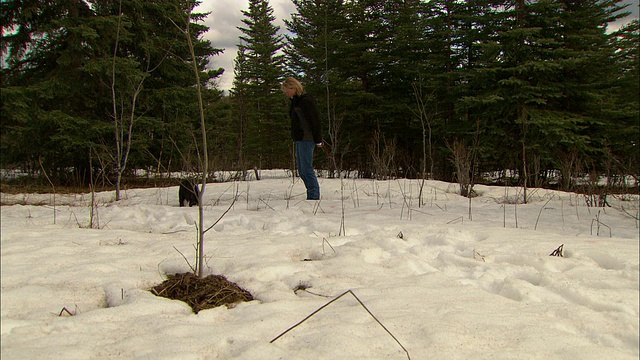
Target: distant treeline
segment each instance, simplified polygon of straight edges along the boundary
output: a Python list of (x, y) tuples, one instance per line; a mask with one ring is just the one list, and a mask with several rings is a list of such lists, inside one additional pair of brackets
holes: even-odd
[(502, 182), (530, 186), (550, 186), (550, 174), (561, 173), (559, 187), (571, 191), (576, 175), (605, 176), (608, 180), (640, 175), (639, 78), (640, 27), (637, 18), (615, 32), (607, 32), (607, 25), (628, 15), (620, 1), (513, 1), (396, 0), (392, 1), (333, 0), (319, 1), (293, 0), (296, 10), (282, 30), (277, 27), (269, 1), (250, 0), (243, 17), (234, 69), (235, 78), (232, 89), (224, 94), (215, 84), (223, 69), (211, 69), (210, 60), (222, 51), (204, 39), (206, 14), (190, 14), (196, 3), (178, 0), (115, 0), (63, 1), (11, 0), (2, 2), (2, 60), (1, 167), (46, 174), (54, 184), (86, 184), (97, 179), (111, 181), (114, 173), (143, 169), (154, 172), (197, 171), (202, 147), (195, 81), (186, 29), (193, 43), (202, 85), (211, 171), (236, 170), (240, 176), (253, 169), (292, 168), (294, 163), (286, 100), (279, 88), (284, 76), (298, 76), (315, 100), (322, 118), (326, 145), (316, 158), (317, 167), (336, 175), (339, 169), (378, 179), (398, 177), (425, 178), (459, 182), (467, 187), (483, 181), (481, 174), (503, 172)]

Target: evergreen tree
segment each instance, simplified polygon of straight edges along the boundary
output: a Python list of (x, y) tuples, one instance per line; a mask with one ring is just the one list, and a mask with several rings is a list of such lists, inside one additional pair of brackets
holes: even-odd
[[(123, 120), (123, 113), (135, 120), (131, 134), (120, 138), (130, 141), (133, 167), (146, 167), (150, 157), (155, 160), (162, 158), (154, 148), (158, 138), (168, 142), (169, 124), (193, 119), (184, 102), (193, 99), (193, 79), (188, 66), (189, 56), (182, 32), (176, 27), (187, 6), (195, 6), (193, 2), (176, 0), (148, 1), (68, 1), (60, 2), (38, 1), (13, 1), (7, 3), (7, 12), (3, 12), (3, 47), (9, 57), (2, 71), (3, 100), (2, 127), (3, 164), (29, 163), (32, 167), (42, 160), (46, 171), (60, 177), (69, 175), (67, 169), (76, 169), (70, 176), (76, 181), (88, 180), (87, 171), (90, 153), (100, 156), (103, 170), (119, 169), (115, 163), (117, 147), (113, 125), (116, 116)], [(220, 53), (208, 41), (196, 40), (196, 51), (205, 82), (221, 74), (220, 70), (204, 71), (209, 57)], [(9, 150), (22, 148), (33, 138), (40, 139), (32, 152)], [(208, 28), (195, 23), (193, 33), (197, 40)], [(173, 127), (182, 133), (190, 127)], [(194, 16), (194, 21), (201, 20), (204, 14)], [(185, 143), (190, 144), (192, 139), (188, 136)], [(181, 139), (177, 135), (171, 143)]]
[[(486, 147), (483, 155), (486, 160), (496, 159), (494, 169), (519, 169), (520, 184), (540, 184), (540, 169), (560, 168), (569, 173), (568, 164), (575, 163), (577, 157), (589, 158), (604, 150), (599, 139), (602, 133), (602, 118), (595, 110), (608, 101), (603, 89), (607, 88), (606, 79), (611, 78), (613, 68), (607, 65), (605, 59), (611, 58), (612, 52), (606, 45), (605, 24), (613, 19), (610, 15), (618, 9), (612, 2), (588, 2), (552, 1), (530, 2), (519, 0), (510, 7), (505, 5), (497, 16), (485, 17), (491, 20), (483, 25), (491, 36), (487, 41), (476, 40), (476, 44), (484, 44), (478, 58), (482, 61), (464, 75), (474, 87), (462, 101), (465, 108), (472, 109), (483, 122), (482, 131), (491, 143), (503, 145)], [(487, 9), (495, 9), (498, 4), (494, 3)], [(493, 169), (485, 165), (484, 172)], [(474, 19), (483, 19), (475, 14)], [(517, 158), (511, 154), (521, 154)]]
[[(621, 1), (554, 1), (553, 16), (546, 15), (546, 20), (554, 18), (558, 20), (542, 30), (544, 42), (537, 42), (544, 52), (530, 67), (548, 69), (543, 79), (543, 91), (536, 102), (531, 103), (528, 119), (532, 128), (529, 137), (532, 151), (546, 156), (548, 163), (542, 165), (547, 168), (552, 164), (558, 166), (558, 160), (567, 154), (575, 154), (577, 160), (592, 170), (602, 170), (607, 147), (606, 141), (609, 122), (599, 109), (613, 107), (612, 99), (608, 93), (616, 77), (615, 62), (611, 61), (614, 55), (606, 30), (606, 24), (622, 15), (615, 15), (622, 7), (618, 5)], [(565, 178), (565, 186), (569, 185), (570, 174), (562, 174)]]
[[(600, 173), (616, 180), (622, 174), (638, 174), (638, 21), (632, 22), (614, 34), (606, 34), (606, 25), (626, 14), (620, 0), (575, 1), (569, 0), (378, 1), (366, 0), (292, 0), (297, 10), (286, 24), (289, 36), (279, 36), (268, 1), (251, 1), (244, 17), (235, 69), (236, 76), (230, 97), (220, 101), (221, 93), (209, 87), (204, 91), (205, 114), (213, 147), (218, 155), (211, 161), (246, 166), (288, 167), (291, 159), (286, 102), (278, 87), (285, 72), (299, 78), (316, 100), (325, 131), (332, 170), (353, 169), (363, 176), (416, 176), (418, 168), (430, 172), (434, 178), (452, 181), (457, 170), (451, 161), (453, 148), (472, 150), (470, 176), (493, 171), (516, 170), (521, 186), (544, 185), (547, 170), (561, 169), (564, 189), (569, 189), (576, 171)], [(190, 60), (184, 38), (175, 25), (193, 2), (181, 0), (132, 0), (112, 1), (81, 1), (11, 0), (2, 2), (2, 110), (0, 159), (4, 167), (18, 164), (25, 169), (38, 170), (41, 164), (58, 179), (81, 179), (89, 168), (89, 154), (99, 154), (104, 168), (116, 148), (112, 119), (128, 112), (135, 119), (128, 167), (181, 168), (183, 163), (195, 158), (199, 144), (193, 140), (199, 126)], [(208, 83), (221, 73), (222, 69), (206, 70), (208, 58), (220, 52), (201, 38), (207, 28), (197, 23), (205, 14), (195, 15), (192, 31), (203, 83)], [(395, 165), (380, 160), (383, 152), (395, 157)], [(431, 139), (430, 155), (425, 157), (426, 139)]]
[[(404, 1), (402, 2), (386, 2), (381, 10), (378, 45), (376, 51), (380, 70), (375, 77), (375, 91), (384, 101), (380, 107), (385, 114), (382, 128), (387, 137), (396, 140), (397, 148), (395, 168), (403, 170), (403, 175), (415, 177), (418, 171), (422, 171), (424, 166), (423, 151), (426, 151), (427, 132), (425, 121), (430, 121), (432, 111), (426, 107), (416, 111), (411, 111), (419, 105), (429, 102), (429, 90), (424, 88), (427, 71), (428, 47), (424, 45), (428, 34), (427, 5), (421, 1)], [(429, 156), (431, 164), (434, 157)]]
[[(85, 176), (88, 165), (88, 157), (92, 142), (99, 136), (101, 129), (90, 126), (96, 118), (94, 106), (96, 81), (85, 77), (79, 69), (91, 58), (93, 50), (89, 44), (94, 43), (97, 35), (92, 26), (96, 22), (88, 3), (81, 1), (60, 1), (14, 0), (2, 2), (2, 42), (3, 58), (2, 81), (2, 160), (4, 164), (21, 164), (25, 167), (37, 170), (42, 166), (53, 177), (64, 181)], [(68, 168), (74, 168), (75, 174), (68, 174)]]
[(381, 3), (373, 1), (360, 1), (348, 2), (341, 0), (311, 1), (304, 0), (294, 0), (297, 11), (286, 24), (290, 34), (286, 51), (289, 62), (290, 72), (300, 77), (307, 88), (317, 99), (324, 129), (328, 132), (328, 145), (332, 167), (359, 169), (361, 174), (374, 172), (367, 149), (371, 142), (372, 136), (384, 119), (372, 86), (374, 76), (377, 71), (376, 56), (376, 42), (373, 38), (379, 33), (381, 21), (380, 16)]
[[(344, 90), (347, 80), (343, 73), (339, 73), (337, 65), (344, 57), (339, 52), (341, 48), (339, 44), (342, 40), (342, 34), (345, 30), (344, 25), (344, 13), (345, 9), (342, 0), (328, 1), (301, 1), (293, 0), (297, 10), (290, 21), (284, 20), (290, 35), (286, 36), (287, 42), (284, 51), (287, 57), (288, 73), (295, 76), (305, 84), (306, 89), (315, 99), (324, 131), (328, 136), (324, 135), (326, 146), (333, 160), (329, 162), (334, 171), (337, 167), (341, 167), (342, 149), (348, 146), (342, 134), (341, 126), (347, 116), (356, 116), (354, 111), (347, 112), (344, 107), (343, 100), (348, 96)], [(318, 161), (316, 166), (321, 166), (322, 162)]]
[(640, 171), (640, 85), (638, 79), (640, 79), (640, 23), (636, 18), (611, 36), (612, 45), (616, 51), (614, 57), (617, 71), (617, 75), (610, 90), (609, 95), (613, 102), (613, 106), (603, 108), (602, 115), (610, 125), (606, 132), (608, 141), (607, 145), (610, 150), (611, 161), (614, 172), (621, 179), (628, 175), (633, 176), (637, 187)]
[(284, 99), (280, 90), (280, 84), (283, 79), (283, 72), (284, 56), (280, 53), (283, 46), (283, 36), (278, 34), (279, 27), (272, 24), (275, 20), (272, 8), (267, 0), (249, 0), (249, 9), (242, 12), (245, 18), (241, 21), (247, 26), (237, 28), (242, 32), (235, 67), (236, 76), (232, 92), (237, 99), (240, 106), (242, 143), (247, 160), (260, 167), (282, 167), (288, 164), (281, 160), (289, 158), (281, 156), (287, 152), (287, 116), (284, 107)]
[(448, 174), (453, 172), (449, 159), (449, 153), (445, 142), (461, 134), (457, 127), (456, 105), (461, 97), (459, 93), (460, 75), (458, 71), (461, 63), (458, 50), (457, 15), (461, 8), (457, 2), (449, 0), (436, 0), (428, 2), (424, 18), (426, 34), (424, 36), (423, 47), (428, 51), (421, 63), (424, 69), (424, 73), (416, 85), (416, 92), (422, 95), (423, 101), (428, 102), (424, 109), (431, 115), (432, 129), (432, 137), (436, 142), (433, 151), (433, 176), (440, 179), (453, 180)]

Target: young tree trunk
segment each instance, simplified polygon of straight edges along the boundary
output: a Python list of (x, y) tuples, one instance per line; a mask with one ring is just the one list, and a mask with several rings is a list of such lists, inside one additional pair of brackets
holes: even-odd
[(526, 149), (524, 137), (524, 133), (523, 132), (522, 149), (523, 173), (523, 177), (522, 181), (523, 187), (523, 203), (527, 205), (527, 190), (528, 186), (527, 182), (528, 178), (527, 163), (526, 153)]
[(456, 175), (458, 183), (460, 187), (460, 195), (462, 196), (469, 197), (472, 187), (470, 178), (471, 164), (471, 157), (470, 152), (464, 142), (457, 139), (455, 139), (453, 145), (450, 149), (453, 155), (452, 160), (453, 163), (456, 168)]
[(116, 96), (116, 63), (120, 37), (120, 31), (122, 15), (122, 0), (120, 0), (119, 5), (118, 24), (117, 22), (116, 36), (112, 61), (111, 79), (112, 106), (114, 125), (114, 131), (116, 151), (114, 162), (115, 162), (115, 169), (116, 176), (115, 189), (116, 193), (115, 200), (118, 201), (121, 199), (121, 180), (126, 168), (132, 144), (133, 126), (136, 119), (135, 115), (138, 97), (143, 88), (143, 85), (148, 74), (150, 71), (148, 62), (146, 71), (140, 75), (140, 79), (132, 90), (131, 97), (131, 104), (130, 112), (125, 116), (125, 111), (124, 106), (118, 111), (118, 102)]
[(123, 169), (121, 167), (121, 160), (122, 156), (121, 149), (121, 140), (119, 126), (119, 122), (116, 97), (116, 63), (118, 47), (122, 14), (122, 1), (120, 0), (119, 3), (119, 10), (114, 49), (112, 64), (111, 83), (112, 101), (113, 111), (114, 129), (116, 152), (115, 162), (116, 162), (115, 170), (116, 174), (116, 181), (115, 186), (116, 196), (115, 200), (120, 201), (120, 186)]
[(427, 155), (428, 157), (430, 166), (429, 173), (432, 177), (434, 164), (433, 160), (432, 143), (432, 129), (429, 115), (427, 112), (424, 97), (422, 93), (422, 85), (413, 83), (413, 89), (418, 109), (415, 113), (421, 121), (422, 131), (422, 152), (421, 175), (421, 182), (419, 192), (419, 199), (418, 206), (420, 207), (422, 204), (423, 193), (425, 181), (427, 177)]
[(198, 277), (203, 278), (204, 262), (204, 236), (205, 232), (204, 225), (204, 215), (203, 196), (205, 192), (206, 183), (208, 171), (208, 152), (203, 104), (202, 95), (202, 91), (198, 66), (190, 31), (191, 9), (189, 9), (187, 14), (186, 29), (186, 35), (196, 82), (196, 86), (199, 109), (202, 138), (202, 158), (200, 166), (201, 176), (201, 184), (200, 191), (198, 195), (198, 242), (197, 251), (198, 255), (196, 267)]

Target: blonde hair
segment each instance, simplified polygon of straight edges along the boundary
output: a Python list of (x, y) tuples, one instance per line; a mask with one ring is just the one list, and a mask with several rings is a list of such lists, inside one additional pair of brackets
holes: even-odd
[(284, 81), (281, 86), (281, 89), (283, 92), (287, 89), (295, 89), (295, 93), (299, 96), (303, 94), (304, 92), (304, 88), (302, 84), (296, 79), (293, 77), (287, 77)]

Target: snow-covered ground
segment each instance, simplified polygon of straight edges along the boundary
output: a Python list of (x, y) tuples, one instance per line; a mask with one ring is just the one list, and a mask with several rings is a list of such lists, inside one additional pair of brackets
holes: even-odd
[[(166, 274), (189, 271), (195, 255), (197, 208), (178, 208), (177, 187), (127, 190), (122, 201), (115, 203), (112, 192), (97, 194), (93, 229), (89, 227), (89, 194), (55, 196), (55, 221), (52, 195), (2, 195), (1, 222), (1, 360), (30, 359), (414, 359), (639, 359), (639, 273), (638, 196), (610, 197), (612, 208), (588, 208), (582, 195), (530, 188), (530, 204), (514, 204), (521, 191), (515, 188), (476, 186), (479, 196), (471, 200), (456, 195), (456, 185), (428, 180), (422, 193), (425, 205), (418, 207), (418, 180), (384, 181), (321, 179), (322, 201), (305, 201), (303, 183), (273, 174), (259, 181), (210, 184), (206, 185), (206, 224), (213, 224), (230, 205), (236, 193), (239, 200), (206, 236), (207, 274), (221, 274), (253, 293), (255, 301), (193, 313), (185, 303), (154, 296), (147, 290), (164, 280)], [(280, 338), (272, 340), (347, 290), (353, 291), (318, 312)], [(563, 243), (564, 257), (548, 256)]]

